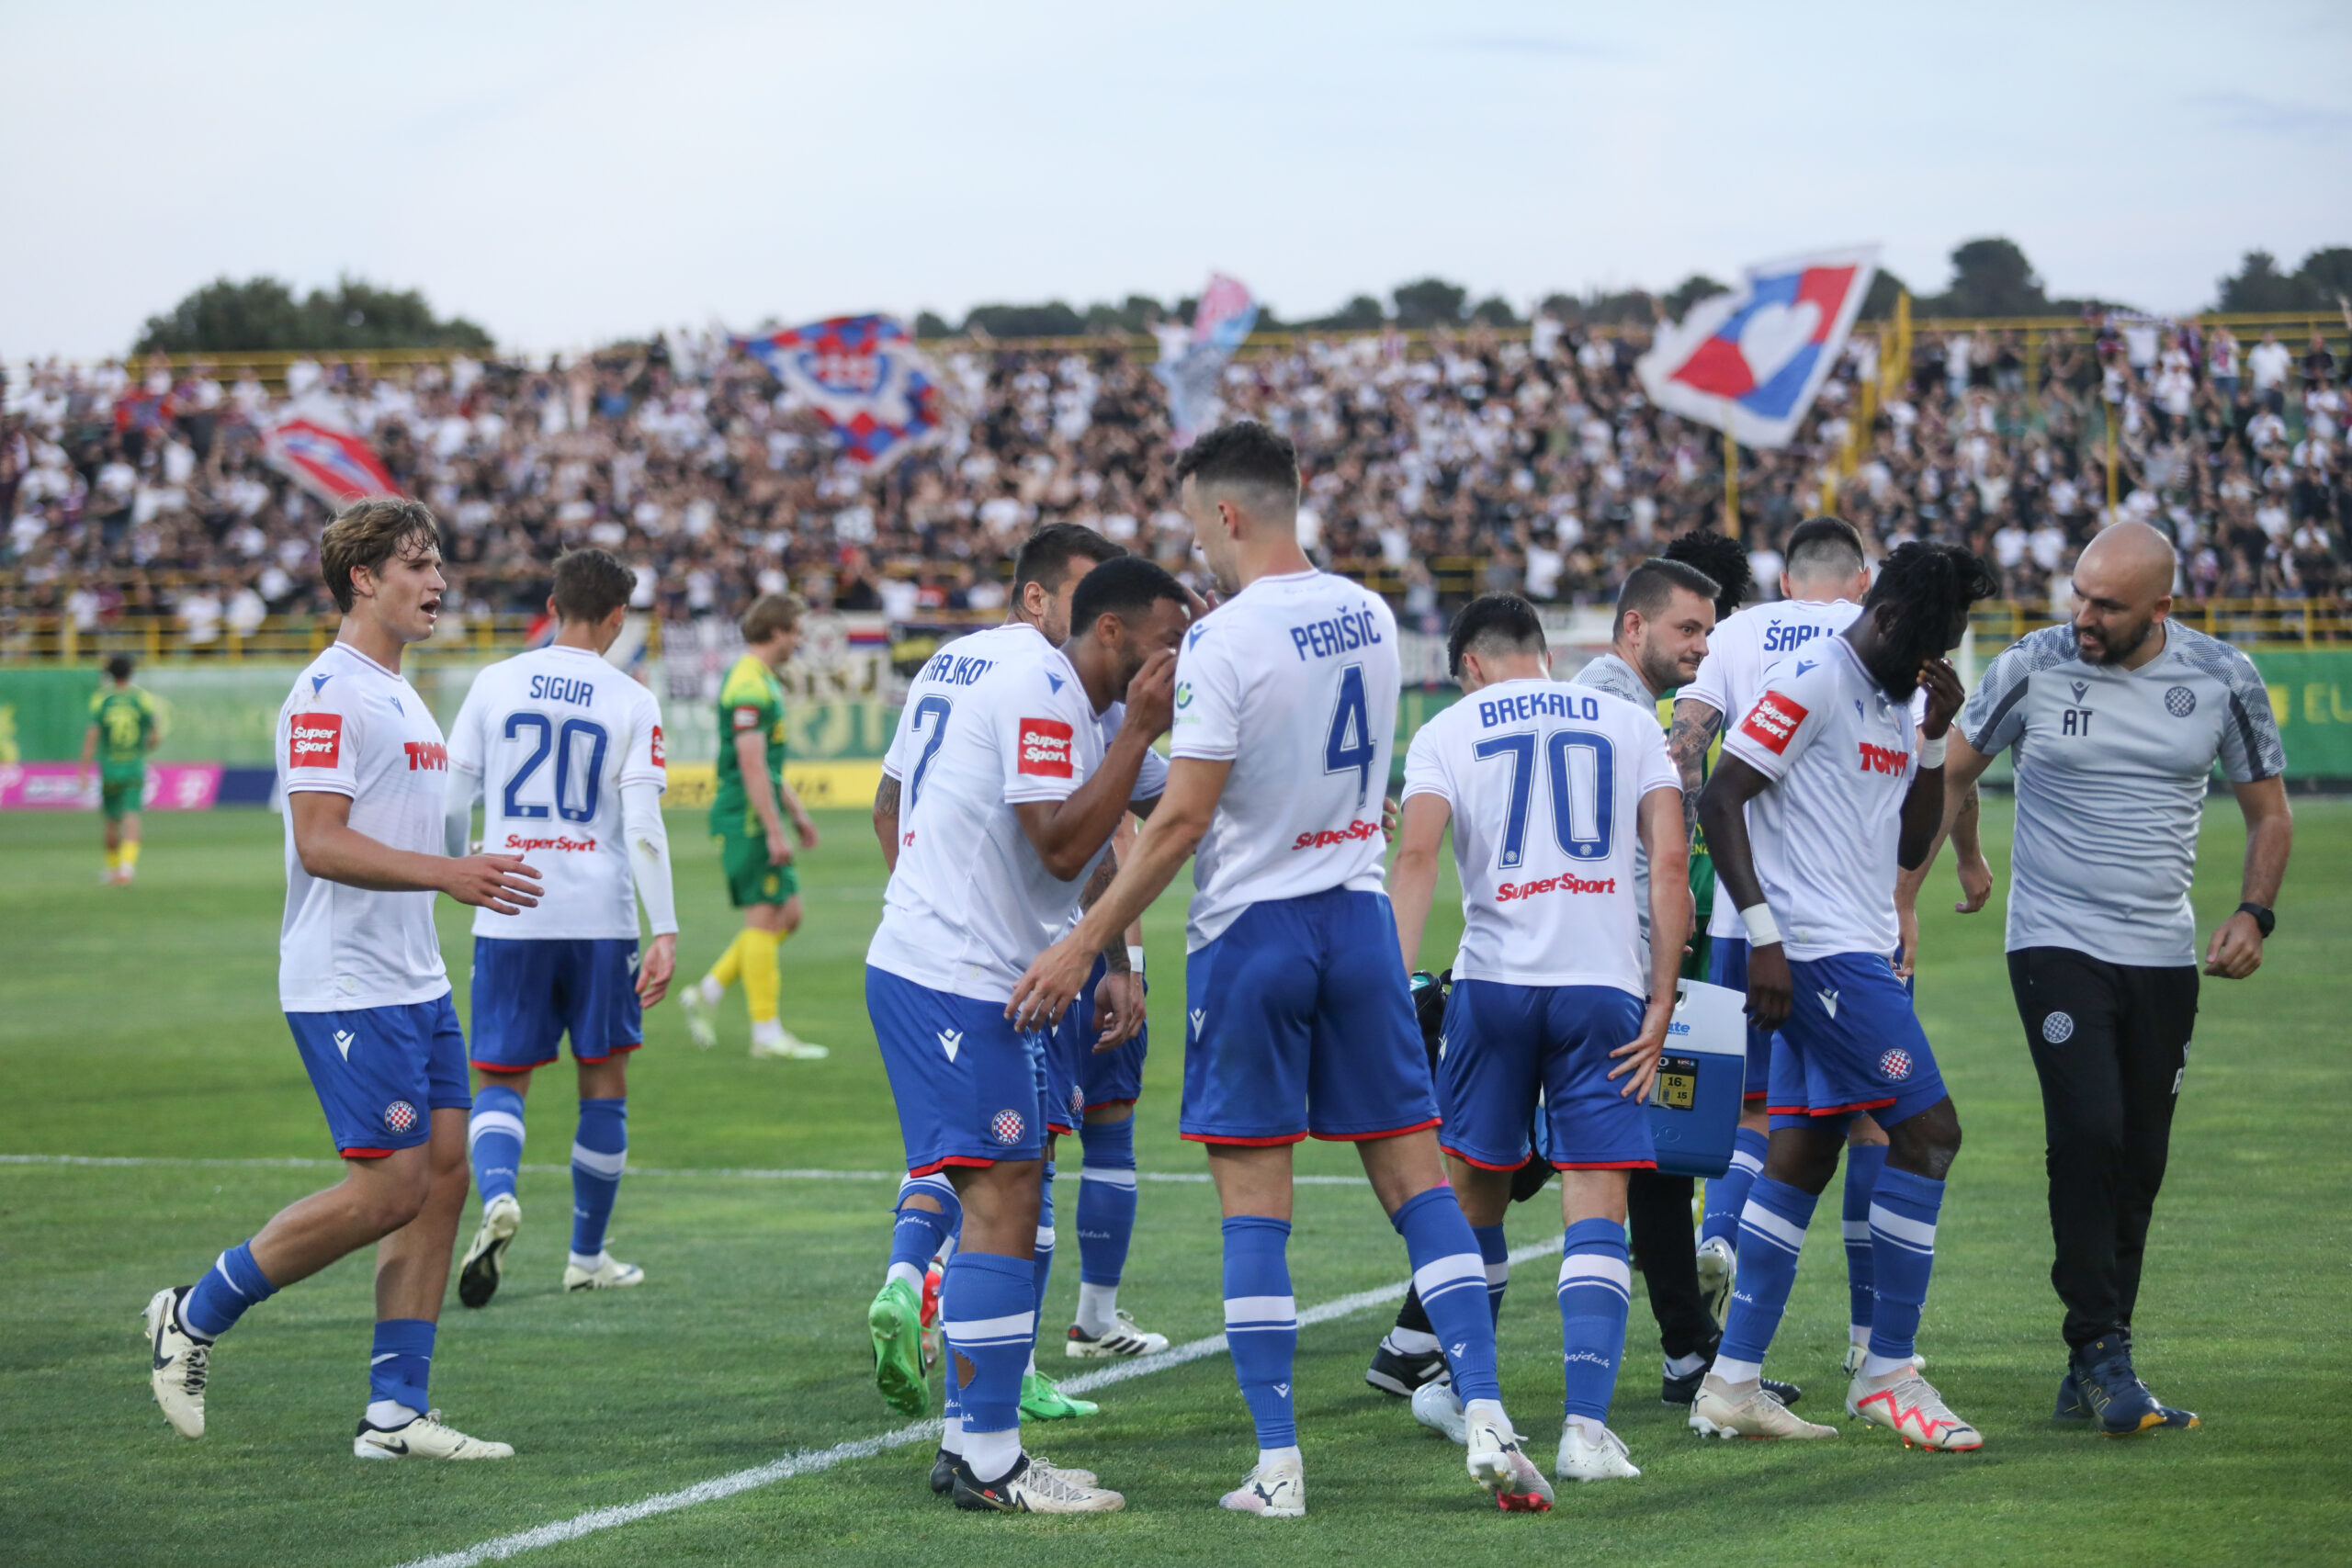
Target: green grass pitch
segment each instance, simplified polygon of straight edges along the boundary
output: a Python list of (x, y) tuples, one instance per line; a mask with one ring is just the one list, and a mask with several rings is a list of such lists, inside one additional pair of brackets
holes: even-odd
[[(154, 1288), (186, 1280), (332, 1169), (198, 1162), (329, 1157), (319, 1114), (274, 1000), (280, 828), (265, 813), (152, 816), (137, 887), (99, 887), (94, 818), (0, 817), (0, 1068), (9, 1091), (0, 1154), (136, 1157), (138, 1165), (0, 1164), (0, 1562), (36, 1564), (399, 1564), (895, 1428), (870, 1389), (861, 1314), (882, 1267), (891, 1182), (761, 1179), (746, 1169), (889, 1170), (897, 1132), (863, 1010), (861, 956), (879, 905), (881, 863), (861, 816), (832, 814), (807, 866), (808, 924), (784, 951), (787, 1023), (834, 1051), (820, 1065), (749, 1061), (740, 1000), (717, 1051), (694, 1051), (673, 1004), (657, 1011), (632, 1069), (632, 1178), (621, 1193), (614, 1248), (649, 1271), (644, 1289), (592, 1298), (560, 1293), (569, 1183), (555, 1168), (525, 1176), (526, 1226), (491, 1309), (446, 1312), (434, 1393), (458, 1425), (518, 1447), (510, 1463), (441, 1467), (358, 1464), (346, 1441), (363, 1397), (369, 1265), (352, 1258), (256, 1310), (218, 1352), (207, 1438), (174, 1438), (147, 1394), (137, 1314)], [(1846, 1296), (1832, 1192), (1770, 1365), (1845, 1432), (1823, 1446), (1702, 1445), (1657, 1401), (1654, 1326), (1638, 1299), (1614, 1418), (1645, 1477), (1567, 1493), (1551, 1517), (1501, 1517), (1469, 1483), (1455, 1451), (1359, 1380), (1385, 1306), (1305, 1330), (1297, 1377), (1313, 1513), (1293, 1524), (1221, 1514), (1212, 1504), (1249, 1464), (1253, 1442), (1223, 1357), (1105, 1388), (1099, 1418), (1031, 1431), (1034, 1447), (1098, 1470), (1130, 1498), (1125, 1514), (1069, 1521), (958, 1515), (923, 1489), (928, 1446), (910, 1447), (525, 1553), (526, 1564), (1369, 1562), (1440, 1551), (1471, 1562), (2341, 1562), (2352, 1508), (2352, 1359), (2342, 1327), (2352, 1264), (2346, 958), (2352, 917), (2352, 804), (2301, 803), (2297, 851), (2266, 969), (2249, 983), (2208, 982), (2138, 1323), (2143, 1365), (2162, 1395), (2202, 1412), (2200, 1432), (2109, 1443), (2048, 1421), (2059, 1366), (2035, 1086), (2007, 990), (1997, 910), (1960, 919), (1940, 874), (1928, 915), (1919, 1003), (1966, 1125), (1921, 1341), (1933, 1378), (1988, 1439), (1976, 1456), (1923, 1456), (1837, 1416)], [(1204, 1184), (1148, 1181), (1124, 1303), (1182, 1343), (1219, 1328), (1215, 1199)], [(1402, 1249), (1363, 1189), (1304, 1188), (1291, 1260), (1301, 1307), (1396, 1281)], [(1146, 1172), (1199, 1173), (1200, 1153), (1176, 1140), (1182, 896), (1151, 916), (1156, 1039), (1137, 1145)], [(1506, 1394), (1545, 1462), (1555, 1439), (1560, 1369), (1548, 1260), (1524, 1265), (1502, 1322)], [(685, 975), (698, 974), (735, 927), (697, 821), (675, 819)], [(2198, 897), (2206, 929), (2236, 901), (2240, 828), (2226, 800), (2208, 814)], [(551, 1168), (566, 1160), (574, 1089), (561, 1066), (534, 1089), (526, 1161)], [(1049, 1369), (1076, 1291), (1076, 1245), (1066, 1245), (1044, 1325)], [(1551, 1192), (1512, 1213), (1514, 1244), (1558, 1236)], [(464, 1006), (468, 914), (445, 904), (442, 932)], [(1347, 1150), (1306, 1145), (1302, 1171), (1351, 1173)], [(1996, 864), (2006, 863), (2007, 804), (1987, 807)], [(1442, 897), (1430, 950), (1453, 936)]]

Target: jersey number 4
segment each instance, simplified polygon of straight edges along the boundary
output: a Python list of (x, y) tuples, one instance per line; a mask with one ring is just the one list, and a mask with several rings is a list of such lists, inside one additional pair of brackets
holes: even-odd
[(1326, 774), (1355, 773), (1359, 775), (1359, 810), (1368, 799), (1370, 779), (1377, 750), (1371, 727), (1363, 667), (1353, 663), (1341, 670), (1340, 688), (1326, 741)]
[[(508, 715), (503, 733), (510, 740), (521, 738), (526, 731), (536, 731), (536, 745), (510, 776), (503, 789), (503, 814), (510, 820), (548, 818), (549, 805), (525, 802), (521, 797), (526, 784), (553, 754), (553, 810), (565, 820), (582, 823), (594, 820), (597, 810), (601, 773), (608, 745), (607, 732), (600, 724), (582, 718), (567, 718), (559, 730), (548, 714), (521, 710)], [(575, 791), (575, 758), (585, 742), (588, 755), (576, 772), (580, 784)]]
[[(1613, 844), (1614, 759), (1612, 744), (1607, 737), (1592, 732), (1559, 729), (1544, 738), (1544, 760), (1549, 779), (1553, 825), (1557, 843), (1573, 861), (1589, 862), (1608, 859)], [(1478, 761), (1508, 758), (1511, 769), (1509, 807), (1498, 861), (1498, 868), (1517, 868), (1523, 863), (1536, 764), (1537, 735), (1526, 732), (1489, 738), (1474, 747)]]

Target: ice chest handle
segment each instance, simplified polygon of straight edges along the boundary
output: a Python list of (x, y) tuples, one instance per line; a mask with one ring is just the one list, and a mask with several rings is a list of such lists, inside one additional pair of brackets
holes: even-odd
[(1745, 1087), (1747, 1040), (1744, 993), (1687, 978), (1678, 984), (1678, 998), (1647, 1111), (1657, 1167), (1662, 1173), (1711, 1179), (1722, 1177), (1729, 1168)]

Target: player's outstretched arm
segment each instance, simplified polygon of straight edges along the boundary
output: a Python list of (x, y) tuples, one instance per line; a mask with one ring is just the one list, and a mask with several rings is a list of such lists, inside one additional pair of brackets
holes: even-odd
[(882, 852), (887, 872), (894, 873), (899, 846), (899, 815), (901, 794), (901, 780), (885, 772), (876, 789), (872, 809), (873, 829)]
[[(2247, 827), (2247, 845), (2242, 882), (2242, 901), (2269, 908), (2275, 907), (2291, 850), (2292, 815), (2281, 774), (2263, 780), (2232, 785)], [(2254, 917), (2239, 909), (2222, 924), (2210, 941), (2204, 973), (2219, 977), (2242, 978), (2251, 975), (2262, 963), (2264, 936)]]
[(298, 853), (304, 869), (313, 877), (377, 891), (441, 891), (461, 902), (509, 915), (537, 905), (542, 888), (537, 873), (516, 855), (483, 854), (453, 859), (393, 848), (349, 827), (351, 797), (332, 792), (298, 791), (286, 798)]
[[(1697, 810), (1720, 886), (1728, 891), (1744, 921), (1759, 907), (1764, 907), (1761, 920), (1770, 922), (1770, 915), (1755, 867), (1744, 811), (1747, 802), (1770, 785), (1765, 775), (1726, 750), (1702, 794)], [(1776, 935), (1769, 942), (1756, 942), (1757, 924), (1751, 922), (1747, 1014), (1758, 1028), (1775, 1028), (1787, 1018), (1792, 1000), (1793, 985), (1783, 945)]]
[(1038, 956), (1017, 983), (1005, 1015), (1024, 1029), (1044, 1028), (1057, 1020), (1082, 986), (1098, 952), (1136, 920), (1171, 881), (1209, 829), (1232, 765), (1230, 761), (1180, 757), (1170, 762), (1168, 787), (1138, 837), (1133, 859), (1124, 864), (1109, 888), (1070, 933)]
[(1408, 974), (1415, 969), (1439, 874), (1438, 855), (1451, 819), (1451, 807), (1443, 795), (1428, 792), (1410, 795), (1402, 806), (1398, 833), (1401, 842), (1388, 874), (1388, 889), (1399, 938), (1403, 964)]
[(1649, 859), (1648, 892), (1651, 969), (1647, 1006), (1636, 1038), (1611, 1053), (1619, 1064), (1610, 1071), (1610, 1078), (1629, 1077), (1620, 1096), (1647, 1100), (1674, 1011), (1682, 950), (1693, 921), (1694, 902), (1689, 884), (1689, 853), (1680, 791), (1662, 788), (1648, 792), (1638, 805), (1637, 831)]

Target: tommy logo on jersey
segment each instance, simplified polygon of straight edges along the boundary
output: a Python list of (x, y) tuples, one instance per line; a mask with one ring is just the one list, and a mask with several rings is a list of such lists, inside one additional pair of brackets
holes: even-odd
[(403, 743), (403, 750), (407, 757), (410, 771), (447, 771), (447, 756), (446, 746), (440, 742), (409, 741)]
[(1073, 756), (1074, 730), (1069, 724), (1054, 719), (1023, 717), (1020, 722), (1018, 773), (1067, 779), (1073, 777)]
[(1864, 741), (1859, 743), (1861, 771), (1888, 774), (1902, 774), (1905, 770), (1911, 756), (1910, 751), (1890, 749)]
[(323, 714), (296, 714), (290, 720), (288, 738), (288, 768), (339, 766), (343, 715), (331, 713)]
[(1767, 691), (1742, 721), (1741, 732), (1778, 756), (1783, 754), (1789, 742), (1810, 711), (1781, 693)]

